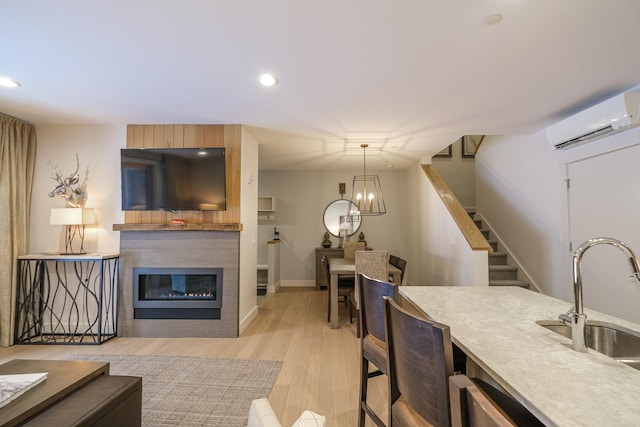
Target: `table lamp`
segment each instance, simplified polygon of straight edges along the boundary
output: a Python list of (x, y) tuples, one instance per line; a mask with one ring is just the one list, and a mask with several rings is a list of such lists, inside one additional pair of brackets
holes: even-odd
[[(94, 208), (69, 208), (52, 208), (50, 216), (50, 225), (65, 225), (65, 251), (60, 254), (65, 255), (75, 255), (86, 254), (84, 247), (84, 237), (85, 225), (96, 223), (95, 222)], [(74, 240), (77, 236), (80, 242), (78, 251), (74, 250)]]

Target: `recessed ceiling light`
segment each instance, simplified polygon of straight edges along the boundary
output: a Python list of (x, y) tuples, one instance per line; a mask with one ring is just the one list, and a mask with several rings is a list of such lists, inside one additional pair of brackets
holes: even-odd
[(264, 73), (259, 76), (258, 79), (261, 85), (269, 87), (278, 84), (278, 78), (273, 75), (269, 73)]
[(502, 19), (502, 15), (498, 14), (492, 14), (485, 18), (484, 23), (486, 25), (491, 25), (499, 23)]
[(0, 86), (6, 87), (9, 88), (14, 88), (21, 87), (21, 84), (16, 81), (11, 79), (7, 77), (0, 77)]

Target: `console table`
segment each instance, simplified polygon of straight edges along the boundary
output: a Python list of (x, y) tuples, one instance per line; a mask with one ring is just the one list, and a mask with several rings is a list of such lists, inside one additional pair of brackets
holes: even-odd
[(59, 255), (55, 253), (18, 256), (18, 266), (15, 333), (14, 342), (18, 344), (100, 344), (117, 335), (117, 300), (119, 269), (119, 254)]

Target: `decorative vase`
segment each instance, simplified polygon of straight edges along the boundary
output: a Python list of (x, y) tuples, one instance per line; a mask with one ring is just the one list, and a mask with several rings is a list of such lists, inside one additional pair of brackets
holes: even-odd
[(329, 238), (329, 233), (327, 232), (326, 231), (324, 235), (324, 239), (322, 242), (322, 246), (325, 248), (330, 248), (332, 245), (332, 243), (330, 239)]
[(364, 242), (366, 248), (367, 244), (366, 240), (364, 240), (365, 238), (365, 236), (363, 232), (360, 232), (358, 237), (359, 241), (358, 239), (359, 242)]

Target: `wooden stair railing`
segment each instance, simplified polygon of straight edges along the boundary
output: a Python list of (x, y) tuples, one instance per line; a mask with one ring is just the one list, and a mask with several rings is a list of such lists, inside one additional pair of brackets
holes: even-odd
[(431, 165), (423, 164), (422, 169), (432, 184), (437, 193), (464, 236), (469, 245), (472, 250), (486, 250), (489, 254), (493, 253), (493, 249), (464, 208), (460, 203), (449, 187), (435, 168)]
[(529, 289), (531, 285), (518, 279), (518, 267), (507, 265), (508, 254), (498, 251), (498, 242), (490, 239), (490, 230), (483, 227), (482, 219), (477, 218), (463, 207), (437, 171), (432, 165), (421, 165), (424, 171), (452, 217), (465, 237), (472, 250), (487, 250), (489, 269), (489, 286), (518, 286)]

